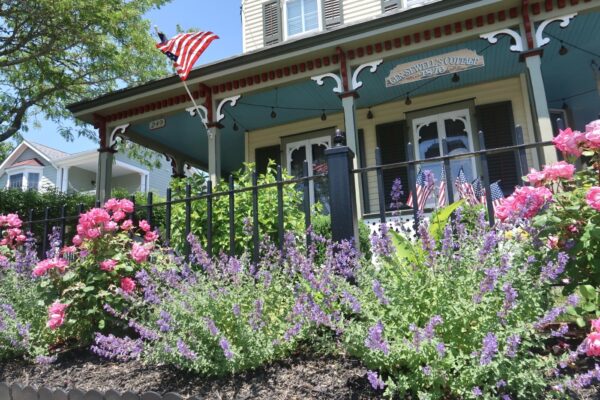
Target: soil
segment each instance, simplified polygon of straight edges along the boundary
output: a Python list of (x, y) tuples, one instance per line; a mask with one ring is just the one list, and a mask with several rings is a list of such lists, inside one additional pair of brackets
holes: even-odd
[(163, 394), (170, 392), (178, 393), (186, 398), (197, 396), (204, 399), (254, 399), (258, 400), (293, 399), (379, 399), (381, 394), (374, 391), (366, 378), (367, 369), (356, 360), (330, 357), (297, 357), (272, 364), (253, 371), (222, 378), (205, 378), (180, 371), (169, 366), (148, 366), (139, 361), (122, 363), (108, 362), (88, 352), (70, 352), (61, 356), (56, 362), (49, 366), (33, 365), (22, 360), (12, 361), (0, 364), (0, 382), (17, 383), (39, 387), (70, 389), (77, 388), (83, 391), (94, 390), (102, 392), (112, 389), (121, 392), (131, 391), (138, 394), (149, 391), (153, 391)]

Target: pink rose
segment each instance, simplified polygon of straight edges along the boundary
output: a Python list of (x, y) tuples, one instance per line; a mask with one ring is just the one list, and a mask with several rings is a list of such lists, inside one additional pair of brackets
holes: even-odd
[(139, 223), (139, 228), (143, 230), (145, 232), (147, 232), (151, 230), (151, 227), (149, 223), (145, 220), (141, 220)]
[(580, 132), (576, 131), (572, 131), (570, 127), (564, 130), (560, 130), (559, 134), (552, 140), (556, 148), (568, 154), (576, 156), (581, 156), (581, 151), (578, 146), (585, 140), (584, 135)]
[(126, 277), (121, 279), (120, 284), (121, 288), (125, 293), (129, 294), (133, 292), (136, 286), (135, 281), (128, 277)]
[(595, 357), (600, 356), (600, 332), (593, 332), (589, 334), (588, 335), (585, 341), (586, 341), (587, 346), (586, 355), (591, 356)]
[(499, 206), (497, 207), (495, 212), (497, 217), (502, 221), (511, 218), (521, 218), (530, 219), (538, 213), (546, 203), (552, 200), (552, 192), (547, 188), (543, 186), (539, 187), (525, 186), (516, 188), (513, 194), (508, 197), (503, 199)]
[(83, 242), (81, 237), (79, 235), (75, 235), (72, 240), (74, 245), (76, 246), (80, 246), (82, 243)]
[(591, 326), (593, 331), (598, 332), (600, 332), (600, 317), (599, 319), (593, 320), (591, 322)]
[(125, 219), (126, 215), (124, 212), (119, 210), (119, 211), (114, 212), (112, 217), (115, 222), (119, 222)]
[(131, 257), (138, 263), (145, 262), (150, 254), (150, 250), (148, 249), (144, 246), (137, 243), (134, 243), (130, 252)]
[(551, 180), (566, 179), (568, 180), (572, 178), (575, 171), (575, 166), (571, 164), (564, 161), (559, 162), (545, 166), (543, 172), (547, 179)]
[(600, 149), (600, 129), (598, 129), (598, 130), (586, 133), (585, 136), (586, 141), (585, 144), (589, 149), (595, 150)]
[(536, 169), (532, 168), (531, 168), (530, 172), (527, 176), (527, 179), (532, 185), (537, 186), (542, 185), (544, 180), (546, 179), (546, 177), (545, 173), (541, 171), (537, 171)]
[(126, 213), (132, 213), (134, 210), (134, 206), (132, 202), (130, 200), (126, 199), (122, 199), (119, 204), (122, 211)]
[(596, 186), (590, 188), (586, 195), (586, 201), (589, 206), (599, 211), (600, 211), (600, 187)]
[(34, 268), (32, 272), (35, 277), (39, 277), (45, 275), (48, 271), (52, 269), (56, 269), (62, 273), (68, 265), (68, 260), (61, 258), (56, 258), (54, 259), (46, 259), (41, 261), (37, 263), (36, 267)]
[(158, 237), (158, 234), (154, 231), (150, 231), (145, 233), (144, 240), (147, 242), (151, 242), (155, 241)]
[(122, 223), (121, 228), (122, 230), (126, 231), (130, 230), (133, 226), (133, 223), (131, 219), (128, 219)]
[(104, 207), (106, 210), (114, 212), (118, 210), (120, 207), (118, 199), (112, 198), (110, 199), (109, 199), (105, 202)]
[(559, 240), (558, 236), (549, 235), (547, 242), (547, 246), (552, 249), (554, 249), (558, 247)]
[(6, 222), (10, 228), (20, 228), (22, 224), (22, 222), (18, 216), (17, 214), (9, 214), (7, 215), (6, 216)]
[(110, 260), (107, 260), (100, 262), (100, 268), (102, 271), (111, 272), (112, 272), (117, 264), (117, 261), (112, 259), (108, 259)]
[(48, 316), (47, 327), (54, 330), (63, 325), (65, 318), (65, 311), (68, 305), (60, 303), (56, 301), (51, 305), (49, 306), (48, 311)]
[(114, 231), (118, 229), (118, 225), (117, 222), (111, 221), (108, 222), (104, 224), (104, 229), (109, 232), (110, 232)]
[(95, 239), (99, 237), (100, 237), (101, 233), (99, 229), (95, 228), (93, 228), (86, 231), (86, 236), (91, 239)]

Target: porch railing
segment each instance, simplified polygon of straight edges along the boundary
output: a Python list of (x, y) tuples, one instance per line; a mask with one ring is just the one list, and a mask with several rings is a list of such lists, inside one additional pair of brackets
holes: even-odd
[[(252, 185), (244, 187), (235, 187), (233, 177), (229, 177), (228, 190), (213, 193), (211, 181), (207, 181), (203, 194), (192, 195), (192, 187), (187, 184), (184, 198), (173, 198), (171, 189), (167, 190), (165, 201), (154, 203), (152, 193), (148, 193), (146, 205), (135, 205), (134, 215), (145, 218), (150, 225), (154, 225), (156, 212), (164, 207), (164, 222), (160, 233), (164, 244), (169, 245), (172, 239), (172, 212), (175, 205), (184, 204), (184, 233), (186, 238), (192, 230), (192, 203), (200, 201), (206, 201), (206, 251), (213, 257), (213, 226), (214, 200), (220, 197), (228, 197), (228, 210), (229, 254), (234, 255), (236, 247), (236, 225), (243, 222), (235, 220), (235, 196), (250, 191), (252, 200), (252, 259), (258, 261), (261, 238), (259, 228), (259, 192), (269, 188), (277, 187), (277, 236), (279, 247), (283, 250), (285, 208), (283, 190), (284, 186), (304, 183), (302, 190), (302, 209), (306, 231), (305, 240), (310, 245), (311, 208), (308, 182), (327, 178), (329, 185), (330, 209), (332, 239), (336, 241), (358, 239), (358, 215), (354, 183), (356, 175), (376, 173), (377, 181), (379, 210), (376, 216), (383, 224), (387, 220), (383, 171), (400, 167), (408, 168), (408, 186), (412, 193), (416, 193), (416, 168), (424, 163), (439, 162), (445, 166), (448, 204), (454, 201), (451, 160), (475, 157), (480, 160), (482, 182), (485, 190), (488, 221), (492, 226), (495, 222), (487, 159), (492, 154), (510, 154), (516, 157), (518, 177), (527, 173), (526, 149), (535, 149), (540, 155), (545, 146), (551, 146), (552, 142), (523, 143), (522, 127), (516, 126), (515, 131), (517, 145), (485, 149), (483, 133), (479, 132), (479, 150), (455, 155), (447, 155), (447, 143), (443, 143), (444, 155), (424, 160), (409, 159), (401, 162), (382, 164), (380, 149), (376, 148), (376, 165), (353, 169), (353, 153), (343, 142), (343, 138), (338, 135), (334, 141), (336, 146), (325, 151), (328, 170), (324, 174), (310, 175), (308, 163), (304, 162), (303, 175), (297, 178), (283, 180), (281, 166), (277, 167), (276, 182), (258, 185), (256, 170), (252, 174)], [(68, 230), (72, 234), (79, 215), (85, 211), (81, 204), (76, 215), (67, 216), (63, 205), (56, 216), (52, 216), (49, 207), (44, 210), (42, 219), (33, 219), (34, 210), (30, 210), (25, 226), (31, 231), (39, 232), (40, 253), (45, 254), (49, 245), (48, 238), (53, 226), (60, 230), (61, 243), (66, 243)], [(417, 201), (413, 201), (412, 216), (415, 229), (419, 222), (419, 211)], [(187, 257), (190, 253), (190, 247), (186, 239), (183, 251)], [(409, 143), (409, 155), (414, 154)]]

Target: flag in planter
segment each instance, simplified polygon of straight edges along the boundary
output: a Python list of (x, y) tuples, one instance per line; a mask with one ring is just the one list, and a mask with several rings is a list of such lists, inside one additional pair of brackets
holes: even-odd
[[(434, 185), (428, 183), (426, 179), (425, 175), (421, 169), (417, 175), (416, 182), (416, 188), (417, 206), (420, 211), (423, 211), (426, 203), (433, 190)], [(407, 206), (413, 207), (413, 194), (414, 193), (410, 192), (407, 202)]]
[(490, 194), (491, 192), (492, 203), (495, 210), (501, 203), (504, 198), (504, 194), (499, 184), (500, 181), (496, 181), (490, 185)]
[(442, 168), (441, 175), (439, 189), (437, 203), (438, 208), (443, 208), (446, 204), (446, 175), (445, 168), (442, 164)]
[(203, 52), (205, 51), (213, 40), (218, 39), (218, 36), (211, 32), (204, 32), (182, 33), (178, 34), (169, 40), (167, 40), (163, 32), (156, 32), (161, 40), (161, 43), (156, 44), (156, 47), (164, 53), (167, 57), (173, 61), (177, 72), (181, 79), (185, 81), (194, 65)]
[(455, 181), (455, 186), (461, 198), (466, 200), (468, 204), (473, 205), (478, 203), (477, 199), (475, 195), (473, 187), (471, 183), (467, 181), (463, 168), (461, 168)]

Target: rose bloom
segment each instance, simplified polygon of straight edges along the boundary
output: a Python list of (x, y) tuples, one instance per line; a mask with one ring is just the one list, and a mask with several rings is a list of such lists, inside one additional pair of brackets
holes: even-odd
[(116, 265), (117, 265), (117, 261), (112, 259), (108, 259), (110, 260), (107, 260), (100, 262), (100, 269), (104, 271), (109, 272), (113, 271)]
[(131, 213), (134, 211), (134, 207), (133, 202), (127, 199), (122, 199), (121, 201), (120, 199), (119, 205), (122, 211), (126, 213)]
[(529, 219), (536, 215), (546, 203), (552, 200), (552, 192), (547, 188), (543, 186), (539, 187), (525, 186), (523, 187), (517, 187), (512, 195), (502, 200), (501, 204), (496, 209), (496, 216), (502, 221), (514, 217), (521, 217), (527, 219)]
[(558, 236), (550, 235), (548, 238), (547, 242), (547, 246), (552, 249), (558, 248), (559, 239)]
[(63, 273), (68, 265), (68, 260), (61, 258), (56, 259), (46, 259), (41, 261), (37, 263), (36, 267), (34, 268), (32, 272), (35, 277), (39, 277), (45, 275), (48, 271), (52, 269), (56, 269)]
[(591, 326), (593, 331), (598, 332), (600, 332), (600, 317), (599, 319), (593, 320), (591, 322)]
[(133, 226), (133, 223), (131, 219), (127, 219), (129, 220), (126, 220), (122, 223), (121, 228), (122, 230), (126, 231), (130, 230)]
[(527, 176), (527, 179), (532, 185), (537, 186), (541, 185), (546, 178), (546, 177), (545, 173), (541, 171), (537, 171), (536, 169), (532, 168), (531, 167), (530, 172)]
[(572, 131), (570, 127), (564, 130), (560, 130), (560, 133), (552, 140), (556, 148), (568, 154), (573, 155), (577, 157), (581, 155), (581, 151), (578, 146), (585, 140), (584, 134), (578, 131)]
[(48, 316), (47, 327), (54, 330), (63, 325), (65, 318), (65, 311), (68, 305), (60, 303), (56, 301), (51, 305), (49, 306), (48, 311)]
[(109, 232), (110, 232), (114, 231), (118, 229), (118, 225), (117, 222), (111, 221), (108, 222), (104, 224), (104, 229)]
[(145, 220), (141, 220), (139, 223), (139, 228), (143, 230), (145, 232), (149, 232), (151, 229), (151, 227), (149, 223)]
[(134, 291), (136, 285), (134, 280), (128, 277), (126, 277), (121, 279), (120, 284), (121, 288), (124, 292), (128, 294)]
[(114, 212), (112, 217), (115, 222), (119, 222), (125, 219), (126, 215), (123, 211), (119, 210), (119, 211)]
[(595, 357), (600, 356), (600, 332), (592, 332), (587, 336), (586, 341), (587, 347), (586, 354), (589, 356), (593, 356)]
[(594, 150), (600, 149), (600, 119), (591, 122), (586, 125), (585, 136), (585, 146), (591, 149)]
[(600, 211), (600, 187), (596, 186), (590, 188), (586, 195), (586, 201), (589, 206), (599, 211)]
[(72, 241), (75, 246), (79, 246), (81, 245), (83, 241), (80, 235), (75, 235)]
[(112, 198), (110, 199), (109, 199), (105, 202), (104, 207), (107, 210), (115, 212), (119, 210), (120, 206), (118, 199)]
[(158, 237), (158, 235), (156, 232), (152, 231), (147, 231), (144, 237), (144, 240), (147, 242), (151, 242), (155, 241)]
[(134, 243), (130, 252), (131, 257), (137, 262), (140, 263), (146, 261), (151, 251), (144, 246), (137, 243)]
[(550, 180), (566, 179), (568, 180), (572, 178), (575, 171), (575, 166), (571, 164), (564, 161), (559, 162), (545, 166), (543, 172), (546, 178)]

